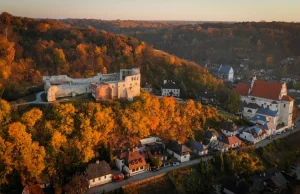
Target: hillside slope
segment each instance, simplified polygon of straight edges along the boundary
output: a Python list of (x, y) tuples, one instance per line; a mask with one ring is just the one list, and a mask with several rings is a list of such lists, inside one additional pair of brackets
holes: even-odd
[(94, 75), (99, 72), (103, 73), (116, 72), (121, 68), (126, 68), (137, 67), (141, 68), (142, 78), (142, 84), (149, 83), (159, 86), (164, 79), (171, 79), (185, 84), (186, 88), (196, 90), (206, 88), (215, 91), (218, 87), (223, 85), (222, 81), (215, 79), (207, 70), (202, 68), (197, 64), (156, 50), (151, 46), (134, 38), (122, 35), (118, 35), (104, 31), (99, 32), (94, 29), (81, 29), (62, 24), (55, 20), (38, 20), (27, 18), (16, 17), (4, 12), (0, 17), (0, 60), (0, 66), (2, 70), (0, 76), (0, 82), (4, 98), (8, 100), (13, 100), (24, 94), (30, 86), (41, 84), (41, 75), (47, 75), (66, 74), (71, 77), (89, 77)]
[[(270, 22), (253, 22), (231, 23), (194, 22), (193, 24), (175, 23), (169, 22), (156, 22), (122, 21), (118, 20), (114, 21), (92, 20), (70, 19), (66, 19), (61, 22), (72, 26), (91, 27), (100, 30), (106, 30), (111, 32), (131, 35), (141, 40), (153, 45), (157, 48), (181, 57), (195, 62), (201, 64), (208, 60), (213, 62), (225, 64), (239, 65), (243, 58), (251, 59), (250, 67), (255, 68), (277, 68), (281, 66), (281, 61), (289, 57), (297, 58), (300, 54), (299, 50), (300, 36), (300, 23)], [(297, 66), (290, 68), (292, 73), (297, 70)], [(299, 64), (300, 57), (297, 59)]]

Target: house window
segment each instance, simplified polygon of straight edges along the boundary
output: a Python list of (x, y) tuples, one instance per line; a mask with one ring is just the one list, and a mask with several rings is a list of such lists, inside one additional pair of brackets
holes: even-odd
[(183, 157), (186, 158), (186, 156)]
[(140, 166), (140, 170), (143, 170), (144, 169), (143, 165), (141, 168)]
[(106, 175), (105, 174), (104, 179), (106, 179)]
[(93, 182), (95, 182), (95, 179), (93, 179)]
[(286, 106), (286, 104), (284, 104), (284, 109)]
[(101, 178), (101, 177), (99, 177), (98, 179), (100, 182)]
[(132, 172), (135, 172), (135, 169), (132, 169)]

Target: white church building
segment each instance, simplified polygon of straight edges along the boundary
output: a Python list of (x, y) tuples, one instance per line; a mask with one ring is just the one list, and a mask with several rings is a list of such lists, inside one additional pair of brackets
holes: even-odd
[(286, 83), (282, 82), (269, 82), (261, 80), (256, 80), (256, 77), (253, 77), (251, 84), (239, 83), (234, 90), (237, 93), (241, 96), (241, 100), (243, 104), (242, 115), (247, 118), (253, 123), (262, 125), (268, 131), (268, 135), (274, 134), (276, 130), (278, 125), (282, 124), (287, 127), (292, 127), (293, 124), (292, 119), (293, 113), (294, 99), (287, 95), (287, 88)]

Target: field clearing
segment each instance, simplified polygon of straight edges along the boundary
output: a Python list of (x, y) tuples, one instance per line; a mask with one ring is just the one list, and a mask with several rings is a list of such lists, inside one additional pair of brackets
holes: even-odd
[(124, 189), (125, 193), (132, 194), (177, 194), (177, 192), (174, 186), (168, 176), (164, 176), (157, 178), (150, 181), (140, 183), (130, 187)]

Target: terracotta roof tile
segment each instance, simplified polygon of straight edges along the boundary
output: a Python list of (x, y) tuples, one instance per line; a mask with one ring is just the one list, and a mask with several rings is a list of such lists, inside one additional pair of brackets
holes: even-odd
[(282, 98), (283, 101), (294, 101), (294, 99), (292, 97), (284, 95)]
[(279, 82), (268, 82), (260, 80), (256, 80), (254, 83), (253, 87), (249, 95), (263, 98), (277, 100), (279, 99), (279, 96), (281, 92), (282, 86), (283, 84)]
[(136, 152), (129, 152), (128, 157), (128, 159), (129, 169), (133, 169), (141, 167), (146, 165), (146, 162), (144, 156), (140, 154), (141, 153), (134, 151)]
[(227, 145), (232, 145), (238, 143), (242, 142), (241, 141), (240, 139), (235, 136), (230, 136), (232, 137), (228, 137), (224, 139), (224, 143), (229, 144)]
[(237, 87), (234, 89), (235, 92), (242, 96), (247, 96), (248, 94), (248, 90), (249, 92), (250, 85), (245, 83), (238, 83)]

